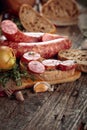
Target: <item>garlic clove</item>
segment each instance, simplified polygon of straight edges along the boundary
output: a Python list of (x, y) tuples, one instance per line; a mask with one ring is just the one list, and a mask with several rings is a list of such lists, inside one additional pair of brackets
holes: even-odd
[(16, 93), (15, 91), (15, 96), (18, 101), (22, 101), (23, 103), (24, 99), (23, 95), (21, 91), (17, 91)]
[(45, 92), (50, 90), (51, 92), (51, 85), (49, 83), (45, 82), (37, 82), (34, 86), (34, 92)]

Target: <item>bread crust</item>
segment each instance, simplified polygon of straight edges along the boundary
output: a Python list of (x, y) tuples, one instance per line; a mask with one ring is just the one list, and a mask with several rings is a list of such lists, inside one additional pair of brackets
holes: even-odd
[(45, 34), (45, 32), (49, 33), (53, 33), (56, 32), (56, 27), (47, 19), (43, 16), (42, 16), (29, 5), (25, 4), (23, 4), (20, 8), (19, 15), (20, 21), (23, 26), (27, 31), (32, 32), (44, 32)]
[(58, 53), (58, 58), (62, 60), (67, 60), (67, 59), (71, 60), (75, 60), (77, 64), (77, 70), (84, 72), (86, 72), (87, 74), (87, 50), (73, 49), (69, 49), (61, 51)]
[(55, 79), (57, 80), (48, 81), (48, 83), (53, 84), (59, 84), (63, 83), (72, 82), (80, 78), (81, 74), (81, 72), (77, 71), (73, 74), (73, 75), (63, 79), (57, 79), (59, 80)]

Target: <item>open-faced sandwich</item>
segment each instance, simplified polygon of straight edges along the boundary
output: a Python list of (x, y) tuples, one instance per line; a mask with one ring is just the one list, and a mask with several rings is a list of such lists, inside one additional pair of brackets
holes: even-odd
[(23, 69), (27, 69), (28, 71), (34, 75), (38, 75), (39, 79), (43, 80), (41, 81), (46, 81), (50, 83), (51, 84), (55, 84), (59, 83), (70, 82), (75, 80), (79, 78), (81, 74), (79, 71), (76, 71), (76, 66), (77, 66), (75, 62), (72, 60), (61, 61), (56, 59), (45, 59), (41, 57), (39, 53), (33, 52), (25, 52), (20, 61), (20, 64)]
[[(0, 86), (2, 89), (3, 85), (5, 85), (4, 89), (6, 88), (10, 88), (13, 92), (17, 90), (18, 90), (31, 87), (32, 86), (38, 82), (42, 82), (43, 81), (47, 82), (51, 84), (55, 84), (69, 82), (74, 81), (80, 77), (81, 73), (82, 72), (76, 71), (76, 64), (73, 60), (61, 61), (57, 59), (57, 55), (59, 51), (63, 50), (68, 49), (70, 48), (72, 44), (68, 37), (55, 34), (43, 33), (24, 33), (17, 28), (17, 27), (12, 21), (8, 20), (4, 20), (3, 22), (2, 20), (1, 26), (2, 32), (4, 36), (4, 39), (1, 39), (0, 42), (0, 50), (1, 50), (0, 54), (2, 61), (1, 63), (0, 61)], [(9, 55), (7, 50), (9, 50), (10, 55)], [(7, 77), (2, 77), (5, 76)]]
[(75, 61), (77, 64), (77, 70), (78, 70), (82, 72), (86, 72), (87, 74), (87, 50), (73, 49), (67, 49), (69, 50), (60, 51), (58, 54), (59, 59), (64, 60), (75, 60)]

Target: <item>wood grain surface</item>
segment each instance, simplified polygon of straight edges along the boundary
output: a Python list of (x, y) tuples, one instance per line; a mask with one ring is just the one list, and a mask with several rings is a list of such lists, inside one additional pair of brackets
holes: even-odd
[[(27, 89), (22, 91), (24, 95), (25, 100), (22, 103), (17, 101), (18, 100), (13, 99), (5, 98), (7, 97), (0, 98), (0, 130), (87, 130), (87, 74), (83, 73), (82, 72), (82, 76), (78, 80), (74, 82), (61, 84), (57, 85), (58, 84), (54, 85), (54, 92), (37, 93), (37, 94), (32, 92), (32, 89)], [(72, 49), (73, 48), (79, 48), (81, 44), (84, 40), (85, 39), (83, 35), (81, 33), (77, 25), (73, 26), (61, 27), (57, 27), (58, 33), (57, 31), (58, 34), (67, 35), (69, 36), (73, 43)]]

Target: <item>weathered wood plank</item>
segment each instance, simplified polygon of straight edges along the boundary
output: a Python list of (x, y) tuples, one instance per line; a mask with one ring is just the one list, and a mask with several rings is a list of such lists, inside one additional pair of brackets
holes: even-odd
[(34, 94), (29, 92), (29, 90), (25, 90), (27, 91), (27, 97), (25, 94), (24, 98), (25, 96), (25, 101), (22, 103), (20, 103), (15, 100), (11, 100), (4, 98), (0, 99), (0, 130), (13, 130), (17, 129), (19, 130), (23, 129), (24, 126), (32, 119), (34, 115), (40, 108), (45, 101), (46, 103), (46, 101), (50, 95), (50, 93), (40, 94), (38, 95), (34, 93)]
[[(76, 89), (77, 82), (61, 85), (59, 85), (59, 86), (55, 92), (53, 94), (47, 101), (35, 116), (30, 122), (28, 125), (24, 130), (35, 129), (36, 127), (36, 130), (52, 130), (50, 129), (57, 130), (63, 130), (61, 129), (68, 130), (77, 130), (78, 124), (78, 123), (80, 120), (80, 119), (84, 113), (84, 112), (87, 107), (87, 86), (86, 88), (87, 81), (85, 82), (86, 84), (84, 85), (83, 79), (87, 80), (84, 77), (84, 76), (79, 79), (81, 82), (82, 80), (81, 84), (79, 83), (77, 88)], [(79, 94), (75, 96), (76, 90), (78, 93)], [(87, 115), (86, 118), (87, 120)]]

